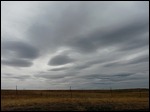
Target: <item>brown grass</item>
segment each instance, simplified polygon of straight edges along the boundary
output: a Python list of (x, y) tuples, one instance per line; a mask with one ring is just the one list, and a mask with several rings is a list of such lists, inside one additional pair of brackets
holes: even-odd
[(131, 110), (129, 111), (136, 110), (143, 110), (148, 111), (149, 109), (149, 90), (143, 89), (142, 88), (140, 93), (138, 89), (134, 89), (130, 90), (113, 90), (112, 92), (112, 96), (109, 90), (83, 90), (85, 91), (79, 90), (73, 90), (72, 93), (72, 98), (70, 91), (64, 90), (59, 90), (55, 91), (49, 90), (23, 90), (18, 91), (18, 93), (16, 96), (16, 91), (10, 90), (1, 90), (1, 110), (4, 111), (16, 111), (20, 110), (27, 111), (32, 111), (36, 110), (41, 111), (77, 111), (97, 111), (126, 110)]

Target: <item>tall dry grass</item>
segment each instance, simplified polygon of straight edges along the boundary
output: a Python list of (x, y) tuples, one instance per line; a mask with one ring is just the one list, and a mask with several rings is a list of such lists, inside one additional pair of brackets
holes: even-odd
[(68, 111), (73, 110), (86, 111), (115, 110), (149, 110), (149, 90), (142, 89), (139, 93), (138, 89), (131, 90), (113, 90), (111, 95), (110, 90), (87, 90), (83, 91), (77, 90), (72, 90), (72, 98), (70, 91), (64, 90), (54, 91), (30, 90), (18, 91), (18, 92), (17, 96), (15, 91), (2, 90), (1, 93), (1, 109), (4, 110), (61, 110)]

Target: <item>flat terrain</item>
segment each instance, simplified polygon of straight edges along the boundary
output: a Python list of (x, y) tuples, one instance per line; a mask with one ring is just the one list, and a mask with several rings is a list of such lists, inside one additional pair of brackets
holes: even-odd
[(73, 91), (66, 90), (20, 90), (16, 92), (17, 91), (11, 90), (1, 90), (1, 110), (4, 111), (108, 111), (119, 110), (142, 111), (148, 111), (149, 109), (149, 89), (127, 89), (123, 90), (111, 90), (113, 91), (107, 90), (71, 90)]

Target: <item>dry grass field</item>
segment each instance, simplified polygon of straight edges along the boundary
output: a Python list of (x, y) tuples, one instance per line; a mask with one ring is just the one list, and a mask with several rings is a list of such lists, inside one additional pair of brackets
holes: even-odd
[(111, 90), (113, 91), (107, 90), (71, 90), (73, 91), (65, 90), (18, 90), (17, 92), (13, 90), (1, 90), (1, 110), (4, 111), (114, 111), (112, 110), (121, 111), (121, 110), (125, 111), (129, 110), (130, 111), (148, 111), (149, 109), (149, 89), (125, 89), (123, 90)]

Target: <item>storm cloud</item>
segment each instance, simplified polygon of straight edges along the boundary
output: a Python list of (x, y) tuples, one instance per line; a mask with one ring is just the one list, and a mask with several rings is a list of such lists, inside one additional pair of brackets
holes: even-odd
[(52, 57), (52, 58), (49, 62), (48, 64), (51, 65), (55, 66), (60, 65), (62, 65), (73, 62), (74, 60), (69, 57), (70, 56), (64, 55), (59, 55)]
[(14, 59), (12, 60), (1, 60), (1, 64), (10, 66), (23, 67), (30, 67), (32, 64), (33, 63), (27, 60), (24, 60)]
[(27, 43), (23, 42), (15, 41), (5, 41), (3, 42), (2, 43), (2, 57), (1, 64), (4, 65), (19, 67), (28, 67), (32, 66), (33, 62), (32, 64), (32, 60), (37, 58), (39, 55), (39, 54), (38, 50), (31, 45)]
[(31, 45), (27, 43), (21, 42), (17, 41), (19, 42), (15, 41), (6, 41), (2, 42), (2, 47), (1, 45), (2, 49), (2, 54), (3, 54), (6, 56), (4, 57), (12, 55), (11, 56), (11, 58), (14, 54), (14, 57), (28, 59), (33, 59), (37, 58), (39, 54), (38, 53), (38, 49), (35, 48)]
[[(88, 1), (90, 2), (82, 1), (36, 1), (38, 2), (29, 1), (17, 2), (19, 1), (10, 2), (6, 2), (2, 2), (1, 35), (1, 62), (2, 88), (14, 88), (17, 83), (19, 86), (21, 79), (21, 86), (32, 89), (45, 89), (49, 88), (54, 89), (66, 89), (71, 86), (75, 89), (93, 89), (110, 88), (110, 84), (114, 88), (127, 88), (131, 87), (135, 88), (144, 87), (149, 88), (149, 11), (149, 2), (143, 1)], [(40, 83), (39, 87), (36, 86)], [(12, 79), (18, 79), (16, 80), (10, 80)]]
[(60, 71), (68, 69), (67, 67), (62, 67), (60, 68), (55, 68), (48, 70), (51, 71)]
[[(101, 29), (97, 29), (97, 31), (93, 31), (92, 33), (88, 34), (84, 37), (85, 36), (77, 38), (75, 41), (70, 40), (72, 41), (68, 42), (69, 43), (74, 47), (80, 51), (83, 52), (88, 52), (88, 53), (94, 50), (94, 51), (98, 49), (99, 48), (103, 48), (107, 46), (107, 47), (111, 46), (115, 46), (116, 47), (120, 46), (120, 44), (126, 44), (131, 41), (137, 41), (137, 39), (141, 42), (134, 44), (133, 42), (132, 48), (137, 45), (140, 44), (148, 44), (145, 38), (141, 41), (136, 37), (142, 33), (147, 33), (148, 25), (148, 20), (144, 20), (139, 19), (141, 20), (134, 21), (130, 23), (121, 23), (118, 28), (118, 26), (114, 26), (114, 28), (112, 29), (106, 27), (106, 28)], [(123, 50), (123, 47), (127, 47), (125, 46), (121, 46)], [(128, 48), (131, 49), (131, 47)], [(130, 44), (129, 46), (131, 46)], [(71, 43), (72, 42), (74, 43)]]

